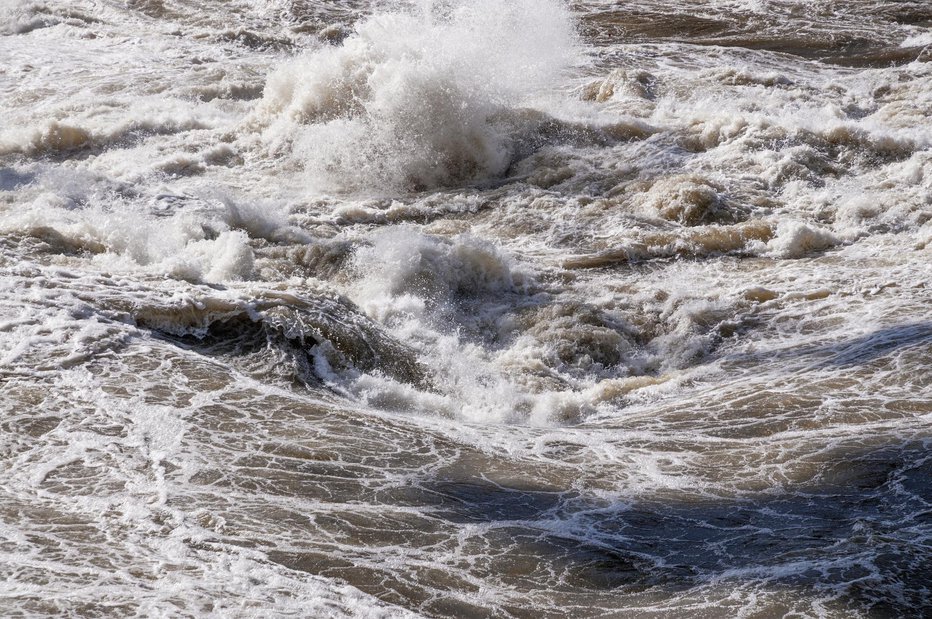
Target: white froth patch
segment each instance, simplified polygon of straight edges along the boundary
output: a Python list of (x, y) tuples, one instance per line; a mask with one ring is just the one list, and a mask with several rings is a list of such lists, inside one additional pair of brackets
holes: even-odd
[(783, 258), (800, 258), (812, 253), (829, 249), (839, 245), (842, 241), (837, 235), (826, 229), (797, 221), (788, 221), (784, 220), (777, 225), (775, 237), (766, 244), (770, 254)]
[(520, 269), (511, 259), (490, 243), (468, 235), (459, 236), (451, 242), (421, 234), (412, 227), (403, 226), (386, 230), (376, 235), (372, 245), (358, 250), (354, 259), (354, 269), (360, 276), (352, 298), (371, 315), (384, 321), (394, 314), (427, 311), (441, 314), (456, 310), (450, 306), (457, 294), (470, 296), (509, 291), (526, 290), (532, 281), (531, 276)]
[[(490, 298), (527, 291), (534, 281), (514, 260), (490, 243), (465, 235), (448, 240), (427, 236), (406, 225), (377, 233), (371, 246), (359, 249), (354, 258), (352, 268), (357, 278), (350, 296), (367, 314), (387, 327), (395, 338), (412, 346), (418, 351), (420, 361), (429, 368), (437, 393), (425, 391), (380, 375), (364, 374), (348, 378), (332, 377), (367, 405), (392, 410), (455, 418), (484, 423), (546, 423), (560, 415), (560, 407), (580, 408), (577, 396), (527, 392), (505, 375), (493, 354), (462, 336), (458, 327), (478, 317), (464, 314), (462, 299)], [(571, 406), (562, 400), (573, 400)]]
[(406, 12), (382, 13), (360, 22), (339, 47), (325, 47), (288, 62), (269, 76), (263, 99), (253, 116), (272, 152), (290, 152), (305, 164), (311, 185), (322, 190), (382, 192), (386, 189), (434, 187), (502, 174), (512, 160), (508, 138), (493, 120), (496, 112), (524, 104), (538, 91), (550, 88), (563, 69), (576, 60), (575, 36), (569, 14), (562, 4), (553, 0), (510, 0), (506, 2), (481, 1), (443, 3), (442, 9), (428, 6)]
[(926, 46), (932, 45), (932, 31), (923, 30), (909, 36), (900, 43), (900, 48), (906, 48)]
[(0, 35), (8, 36), (25, 34), (34, 30), (51, 26), (61, 21), (59, 17), (37, 10), (45, 6), (32, 0), (6, 0), (0, 8)]
[(237, 203), (229, 199), (189, 200), (202, 208), (188, 208), (166, 215), (154, 215), (141, 205), (117, 201), (90, 191), (83, 195), (68, 196), (67, 186), (70, 181), (64, 179), (58, 190), (42, 190), (31, 203), (0, 212), (0, 230), (6, 233), (33, 236), (58, 245), (53, 251), (84, 251), (101, 268), (115, 271), (160, 274), (190, 281), (217, 283), (252, 279), (256, 276), (254, 253), (250, 244), (252, 238), (300, 242), (309, 239), (307, 235), (288, 226), (283, 213), (270, 206)]
[(224, 231), (214, 239), (204, 239), (188, 243), (183, 249), (181, 255), (163, 262), (172, 276), (192, 281), (219, 282), (235, 280), (250, 279), (254, 274), (254, 254), (248, 243), (248, 237), (241, 231)]

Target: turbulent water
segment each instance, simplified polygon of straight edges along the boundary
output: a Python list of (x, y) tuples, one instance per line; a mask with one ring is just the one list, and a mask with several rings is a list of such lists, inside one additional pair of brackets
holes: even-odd
[(5, 616), (330, 617), (895, 617), (932, 615), (932, 6), (925, 0), (427, 0), (412, 3), (312, 0), (5, 0), (0, 5), (0, 613)]

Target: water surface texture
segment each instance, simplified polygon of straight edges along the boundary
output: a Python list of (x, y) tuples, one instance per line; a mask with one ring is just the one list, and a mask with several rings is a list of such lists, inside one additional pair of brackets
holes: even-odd
[(269, 617), (916, 617), (932, 615), (932, 5), (925, 1), (839, 0), (441, 0), (414, 2), (290, 0), (3, 0), (0, 17), (0, 613), (6, 616)]

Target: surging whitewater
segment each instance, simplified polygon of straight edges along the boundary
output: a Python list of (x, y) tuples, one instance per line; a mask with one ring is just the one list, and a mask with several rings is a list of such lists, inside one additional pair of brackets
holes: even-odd
[(514, 155), (514, 139), (503, 125), (526, 98), (545, 90), (574, 59), (574, 33), (560, 3), (523, 1), (505, 3), (486, 1), (422, 7), (418, 10), (377, 14), (360, 21), (339, 45), (313, 50), (281, 66), (269, 76), (264, 93), (251, 121), (263, 129), (263, 137), (272, 153), (284, 152), (303, 163), (306, 169), (305, 188), (381, 194), (396, 190), (434, 188), (497, 177), (506, 171)]
[(0, 589), (6, 612), (31, 616), (446, 616), (541, 617), (638, 616), (922, 616), (931, 612), (932, 405), (932, 10), (923, 2), (627, 2), (532, 0), (396, 2), (81, 0), (67, 4), (14, 0), (0, 7)]

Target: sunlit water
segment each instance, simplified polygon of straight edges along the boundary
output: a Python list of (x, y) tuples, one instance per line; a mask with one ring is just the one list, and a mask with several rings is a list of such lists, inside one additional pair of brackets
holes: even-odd
[(33, 616), (424, 617), (918, 617), (932, 613), (932, 23), (928, 2), (750, 0), (655, 1), (465, 0), (377, 3), (306, 0), (75, 0), (68, 3), (6, 0), (0, 15), (0, 614)]

